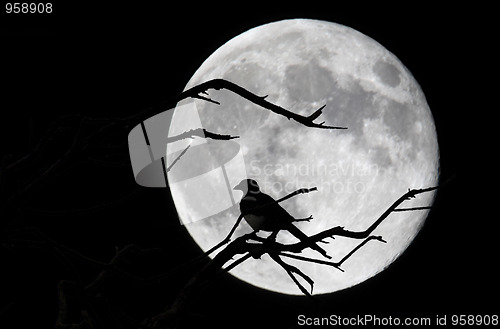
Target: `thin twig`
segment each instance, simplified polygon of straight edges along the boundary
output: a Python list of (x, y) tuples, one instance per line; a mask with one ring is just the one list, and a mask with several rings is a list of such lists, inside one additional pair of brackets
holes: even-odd
[(422, 207), (404, 208), (399, 208), (392, 210), (395, 212), (415, 211), (418, 210), (428, 210), (433, 208), (432, 206), (428, 206), (426, 207)]
[[(314, 286), (314, 281), (308, 276), (296, 267), (289, 264), (285, 262), (280, 258), (278, 254), (273, 253), (269, 253), (269, 256), (278, 264), (283, 268), (294, 282), (304, 295), (309, 296), (307, 297), (312, 297), (312, 294)], [(305, 288), (297, 279), (292, 273), (295, 273), (303, 278), (310, 286), (312, 292), (308, 292)]]
[(188, 150), (191, 146), (192, 145), (188, 145), (179, 155), (166, 169), (166, 172), (169, 172), (171, 169), (180, 159)]
[(380, 236), (370, 236), (367, 238), (352, 250), (346, 255), (338, 262), (338, 266), (340, 266), (349, 258), (358, 250), (362, 247), (367, 243), (372, 240), (377, 240), (381, 242), (386, 243), (386, 241)]
[(338, 262), (334, 262), (326, 261), (319, 259), (311, 258), (297, 255), (293, 254), (285, 253), (282, 252), (278, 255), (290, 258), (308, 262), (316, 263), (318, 264), (331, 266), (341, 271), (341, 272), (345, 272), (344, 271), (340, 266)]

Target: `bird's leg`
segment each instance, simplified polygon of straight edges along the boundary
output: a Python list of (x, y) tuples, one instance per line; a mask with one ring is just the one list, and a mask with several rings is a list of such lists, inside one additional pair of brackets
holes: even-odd
[(278, 235), (279, 230), (275, 230), (277, 231), (273, 231), (269, 236), (267, 239), (274, 242), (275, 240), (276, 242), (277, 233)]
[(249, 239), (255, 238), (257, 235), (257, 231), (254, 230), (254, 231), (248, 234), (247, 235)]
[(293, 222), (301, 222), (305, 221), (310, 222), (311, 219), (313, 219), (312, 215), (308, 216), (310, 217), (299, 219), (294, 219)]

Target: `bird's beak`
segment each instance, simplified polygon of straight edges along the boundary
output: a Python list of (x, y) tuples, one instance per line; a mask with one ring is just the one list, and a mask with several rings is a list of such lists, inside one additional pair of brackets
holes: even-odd
[(247, 190), (247, 185), (246, 181), (241, 181), (240, 183), (233, 188), (233, 190), (239, 190), (243, 192), (244, 194)]

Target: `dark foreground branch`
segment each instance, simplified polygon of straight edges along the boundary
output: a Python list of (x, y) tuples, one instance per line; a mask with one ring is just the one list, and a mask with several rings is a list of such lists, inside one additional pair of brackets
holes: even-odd
[(306, 248), (312, 243), (319, 242), (324, 239), (336, 236), (340, 236), (355, 239), (364, 239), (368, 237), (390, 214), (396, 210), (396, 208), (406, 200), (414, 197), (419, 194), (432, 191), (440, 188), (437, 186), (424, 189), (416, 189), (410, 190), (393, 203), (370, 227), (363, 231), (353, 231), (345, 230), (344, 227), (338, 226), (321, 232), (311, 236), (309, 239), (294, 244), (284, 245), (281, 251), (285, 251), (299, 253)]
[(169, 136), (165, 142), (169, 143), (195, 137), (206, 138), (210, 138), (216, 140), (227, 140), (236, 139), (240, 136), (235, 136), (223, 134), (219, 134), (211, 132), (203, 128), (195, 128), (174, 136)]
[[(314, 285), (314, 281), (308, 276), (296, 267), (284, 262), (278, 255), (273, 253), (269, 253), (270, 257), (279, 265), (284, 269), (292, 280), (299, 288), (303, 294), (309, 297), (312, 297), (311, 293), (312, 295)], [(297, 279), (294, 274), (294, 273), (298, 275), (304, 279), (310, 286), (310, 294), (301, 283)]]
[(322, 113), (322, 111), (326, 105), (321, 107), (309, 116), (304, 116), (294, 113), (275, 104), (269, 102), (265, 99), (266, 97), (259, 96), (236, 84), (223, 79), (214, 79), (205, 82), (185, 91), (173, 99), (177, 102), (189, 97), (201, 99), (218, 104), (219, 103), (209, 98), (199, 95), (203, 94), (207, 95), (207, 90), (212, 89), (218, 90), (225, 89), (237, 94), (242, 97), (277, 114), (284, 116), (289, 119), (292, 119), (308, 127), (327, 129), (347, 129), (346, 127), (330, 126), (325, 125), (325, 121), (318, 123), (314, 122)]
[[(221, 273), (225, 273), (251, 258), (259, 259), (265, 254), (269, 255), (278, 265), (284, 269), (303, 294), (311, 297), (314, 281), (298, 268), (283, 261), (282, 256), (308, 262), (334, 267), (342, 271), (340, 266), (356, 252), (370, 241), (387, 242), (380, 236), (374, 236), (370, 234), (403, 202), (419, 194), (435, 190), (439, 187), (430, 187), (432, 188), (410, 190), (393, 203), (370, 227), (363, 231), (350, 231), (338, 226), (313, 235), (304, 241), (292, 244), (283, 244), (270, 239), (257, 236), (255, 232), (243, 235), (230, 243), (193, 277), (179, 294), (175, 302), (163, 312), (143, 322), (144, 326), (148, 328), (160, 328), (183, 315), (190, 304), (194, 302), (195, 298), (203, 288), (212, 283)], [(334, 236), (341, 236), (356, 239), (363, 239), (363, 241), (355, 247), (338, 262), (325, 261), (297, 255), (312, 244)], [(315, 189), (299, 190), (284, 197), (280, 201), (301, 193), (306, 193)], [(309, 284), (311, 288), (311, 293), (298, 281), (297, 275)], [(227, 244), (237, 225), (235, 225), (228, 236), (223, 242)], [(212, 252), (222, 245), (220, 244), (208, 251)], [(238, 224), (244, 216), (240, 215), (236, 223)], [(235, 260), (237, 255), (243, 255)]]

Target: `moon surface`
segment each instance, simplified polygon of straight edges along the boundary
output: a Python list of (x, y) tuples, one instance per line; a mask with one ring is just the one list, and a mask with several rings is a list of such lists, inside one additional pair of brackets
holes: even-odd
[[(296, 196), (280, 204), (296, 218), (314, 217), (311, 221), (295, 224), (308, 236), (338, 225), (352, 231), (365, 230), (397, 199), (409, 189), (436, 186), (439, 174), (439, 151), (433, 118), (421, 88), (406, 67), (390, 52), (371, 38), (343, 25), (317, 20), (296, 19), (281, 21), (259, 26), (237, 36), (220, 47), (203, 63), (187, 84), (186, 89), (213, 78), (223, 78), (238, 84), (258, 95), (268, 95), (266, 100), (299, 114), (307, 116), (326, 103), (323, 113), (316, 121), (335, 126), (345, 126), (348, 130), (328, 130), (309, 128), (258, 106), (228, 91), (210, 91), (210, 98), (219, 101), (220, 106), (199, 99), (182, 101), (181, 105), (194, 102), (202, 126), (211, 132), (241, 136), (235, 140), (239, 145), (244, 176), (257, 180), (263, 191), (277, 199), (302, 187), (317, 187), (319, 191)], [(352, 255), (342, 266), (344, 273), (328, 266), (289, 259), (284, 260), (300, 269), (315, 281), (314, 294), (331, 293), (360, 283), (382, 271), (404, 252), (424, 224), (428, 211), (393, 212), (372, 234), (382, 236), (388, 243), (372, 241)], [(261, 260), (250, 259), (230, 271), (232, 275), (256, 287), (291, 295), (301, 295), (300, 291), (284, 270), (265, 255)], [(187, 229), (200, 248), (206, 251), (222, 240), (230, 230), (240, 213), (237, 205), (215, 215), (186, 225)], [(336, 262), (362, 241), (339, 237), (322, 246)], [(180, 216), (191, 211), (185, 201), (190, 195), (172, 189), (172, 195)], [(430, 206), (435, 193), (426, 193), (404, 203), (403, 207)], [(278, 241), (292, 243), (298, 241), (287, 232), (279, 232)], [(247, 223), (242, 221), (234, 236), (252, 232)], [(304, 250), (303, 256), (322, 258), (312, 250)], [(237, 203), (242, 198), (241, 192), (233, 191)]]

